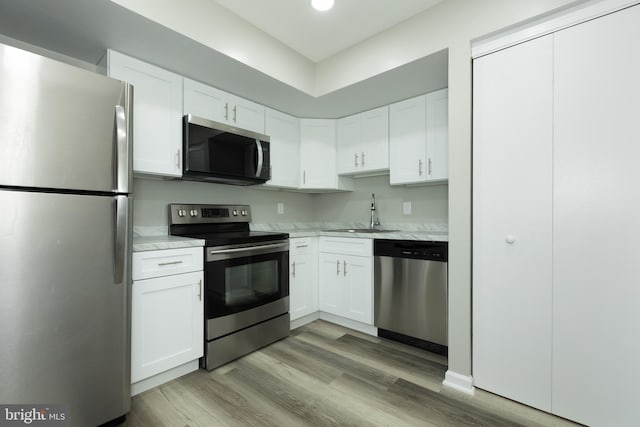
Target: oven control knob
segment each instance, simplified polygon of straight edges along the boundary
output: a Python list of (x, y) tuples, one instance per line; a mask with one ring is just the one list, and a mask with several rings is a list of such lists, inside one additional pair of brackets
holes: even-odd
[(198, 213), (199, 212), (195, 209), (191, 209), (193, 210), (190, 210), (190, 216), (193, 217), (197, 217)]
[(242, 217), (243, 216), (246, 216), (247, 215), (247, 211), (243, 209), (241, 212)]
[(182, 209), (179, 209), (178, 212), (178, 216), (181, 217), (182, 217), (186, 216), (186, 210)]
[(233, 210), (232, 213), (233, 216), (237, 216), (238, 215), (238, 211), (237, 210)]

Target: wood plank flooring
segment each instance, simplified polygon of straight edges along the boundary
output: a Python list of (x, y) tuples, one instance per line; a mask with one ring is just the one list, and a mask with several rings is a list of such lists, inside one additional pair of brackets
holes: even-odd
[(211, 372), (200, 370), (134, 397), (131, 410), (124, 427), (281, 426), (529, 426), (568, 426), (572, 423), (481, 391), (472, 397), (443, 388), (441, 384), (446, 370), (446, 358), (395, 342), (367, 335), (319, 320), (292, 331), (291, 336)]

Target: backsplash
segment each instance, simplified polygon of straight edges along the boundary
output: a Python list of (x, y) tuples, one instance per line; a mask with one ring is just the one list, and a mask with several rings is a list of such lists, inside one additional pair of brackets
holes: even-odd
[[(369, 227), (371, 192), (376, 194), (376, 214), (383, 229), (447, 232), (448, 228), (448, 185), (405, 187), (389, 186), (388, 176), (355, 179), (353, 192), (318, 194), (310, 194), (188, 181), (135, 178), (134, 183), (134, 232), (143, 236), (168, 234), (168, 203), (221, 204), (247, 204), (251, 206), (254, 227), (280, 227), (289, 229), (306, 228), (326, 229), (337, 225), (361, 228)], [(403, 203), (411, 203), (411, 214), (405, 215), (403, 211)], [(284, 213), (278, 214), (278, 206), (281, 202)]]

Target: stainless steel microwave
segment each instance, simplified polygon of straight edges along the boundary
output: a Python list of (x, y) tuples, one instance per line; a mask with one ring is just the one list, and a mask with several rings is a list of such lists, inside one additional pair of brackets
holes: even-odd
[(184, 115), (183, 120), (183, 179), (224, 183), (238, 185), (252, 185), (264, 183), (271, 178), (270, 155), (270, 140), (268, 136), (191, 115)]

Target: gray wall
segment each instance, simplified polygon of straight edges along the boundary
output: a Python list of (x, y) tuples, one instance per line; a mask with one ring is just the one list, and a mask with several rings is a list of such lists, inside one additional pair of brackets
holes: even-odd
[[(357, 222), (368, 223), (370, 216), (370, 207), (371, 193), (375, 193), (377, 214), (382, 225), (393, 223), (432, 224), (448, 224), (448, 188), (446, 184), (426, 186), (417, 186), (413, 187), (389, 185), (389, 175), (383, 176), (354, 179), (354, 192), (321, 194), (313, 197), (313, 222), (327, 221), (336, 222)], [(408, 215), (403, 214), (403, 202), (411, 202), (412, 213)]]
[[(354, 192), (320, 194), (307, 194), (228, 185), (195, 182), (136, 178), (134, 182), (134, 225), (140, 227), (164, 227), (168, 226), (167, 204), (175, 203), (249, 204), (252, 209), (252, 222), (257, 223), (328, 222), (358, 222), (365, 223), (369, 221), (371, 192), (376, 194), (377, 213), (382, 224), (389, 223), (423, 223), (446, 224), (448, 215), (447, 186), (441, 185), (414, 187), (391, 187), (388, 183), (389, 176), (355, 179)], [(403, 215), (402, 204), (409, 201), (412, 203), (412, 215)], [(277, 203), (284, 203), (284, 215), (277, 214)]]
[[(172, 203), (248, 204), (252, 208), (252, 222), (257, 223), (309, 222), (313, 215), (313, 209), (312, 196), (305, 194), (218, 184), (183, 181), (170, 181), (136, 178), (134, 182), (134, 226), (155, 227), (168, 225), (167, 204)], [(277, 215), (277, 202), (282, 202), (284, 206), (284, 215)]]

